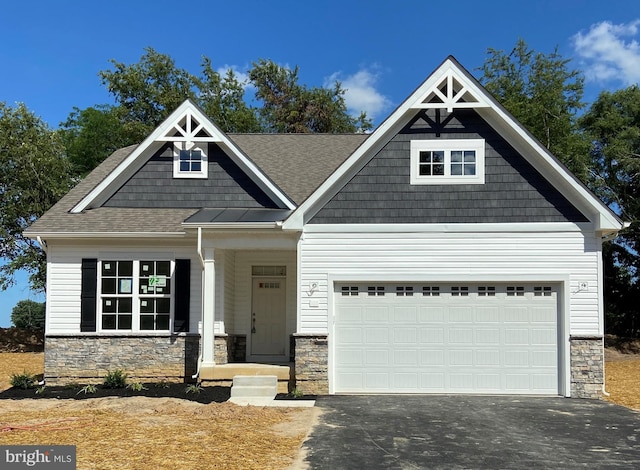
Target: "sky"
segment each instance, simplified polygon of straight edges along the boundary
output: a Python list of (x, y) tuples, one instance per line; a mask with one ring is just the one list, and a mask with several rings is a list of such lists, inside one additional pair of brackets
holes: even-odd
[[(310, 86), (327, 86), (339, 79), (346, 91), (347, 106), (355, 115), (364, 110), (378, 125), (450, 54), (477, 77), (489, 49), (510, 51), (520, 38), (533, 50), (550, 54), (556, 47), (563, 57), (571, 60), (570, 67), (584, 71), (586, 103), (593, 102), (602, 90), (613, 91), (640, 82), (640, 2), (629, 0), (531, 0), (523, 2), (510, 0), (457, 0), (453, 3), (416, 0), (323, 1), (193, 0), (184, 3), (164, 0), (113, 0), (100, 2), (68, 0), (33, 0), (29, 2), (5, 2), (0, 10), (0, 64), (0, 101), (13, 106), (20, 101), (55, 129), (74, 109), (114, 102), (99, 79), (98, 72), (112, 68), (111, 59), (127, 64), (137, 63), (148, 46), (173, 58), (177, 66), (197, 75), (203, 55), (211, 59), (213, 67), (222, 72), (232, 67), (241, 77), (258, 59), (270, 59), (282, 65), (299, 68), (300, 82)], [(10, 312), (17, 301), (25, 299), (44, 300), (44, 295), (30, 292), (25, 274), (19, 274), (15, 287), (0, 293), (0, 327), (10, 326)]]

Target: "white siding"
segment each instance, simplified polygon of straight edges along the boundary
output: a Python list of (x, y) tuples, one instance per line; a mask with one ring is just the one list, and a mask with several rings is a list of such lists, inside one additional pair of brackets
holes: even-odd
[(73, 243), (50, 240), (48, 244), (47, 315), (47, 334), (79, 333), (80, 329), (81, 262), (83, 258), (99, 258), (116, 254), (120, 254), (140, 259), (147, 254), (162, 254), (177, 259), (191, 259), (190, 331), (197, 332), (200, 316), (202, 295), (201, 282), (201, 265), (197, 255), (192, 247), (150, 241), (129, 243), (125, 245), (116, 241), (105, 241), (99, 245), (81, 242)]
[[(520, 233), (384, 233), (351, 232), (347, 233), (323, 232), (319, 226), (311, 232), (305, 233), (301, 246), (300, 260), (301, 322), (300, 333), (328, 333), (331, 283), (343, 280), (383, 280), (391, 281), (414, 280), (444, 281), (457, 279), (464, 280), (523, 281), (570, 280), (570, 335), (602, 334), (603, 329), (598, 300), (600, 293), (598, 269), (599, 244), (594, 235), (587, 237), (580, 231)], [(307, 293), (313, 284), (317, 284), (317, 291), (311, 295)], [(588, 283), (588, 289), (580, 290), (580, 283)]]

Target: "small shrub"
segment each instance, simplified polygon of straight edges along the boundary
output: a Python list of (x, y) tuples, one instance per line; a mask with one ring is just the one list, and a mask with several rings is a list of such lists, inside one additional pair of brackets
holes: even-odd
[(301, 398), (304, 396), (303, 392), (299, 389), (298, 388), (294, 388), (289, 394), (290, 397), (295, 398)]
[(35, 386), (37, 382), (36, 376), (25, 371), (21, 374), (12, 374), (10, 381), (11, 385), (16, 388), (27, 389), (31, 388)]
[(42, 385), (36, 389), (36, 395), (44, 395), (44, 394), (46, 390), (46, 385)]
[(191, 393), (195, 394), (199, 394), (203, 389), (200, 383), (195, 383), (197, 384), (190, 384), (186, 387), (185, 392), (187, 394)]
[(155, 383), (154, 386), (157, 388), (161, 388), (166, 389), (170, 387), (170, 382), (164, 379)]
[(126, 383), (128, 375), (121, 369), (115, 369), (117, 370), (109, 371), (104, 378), (103, 386), (106, 388), (114, 389), (126, 387), (127, 383)]
[(96, 393), (97, 389), (97, 387), (96, 386), (92, 384), (87, 384), (89, 385), (86, 385), (79, 390), (76, 395), (81, 394), (79, 393), (90, 394), (88, 393), (92, 394)]
[(134, 391), (139, 392), (144, 390), (148, 390), (148, 388), (144, 386), (141, 382), (137, 381), (131, 383), (126, 386), (126, 388)]

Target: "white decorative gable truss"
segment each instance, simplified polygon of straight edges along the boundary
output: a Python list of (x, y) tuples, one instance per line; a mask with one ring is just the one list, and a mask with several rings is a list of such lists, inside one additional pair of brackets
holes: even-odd
[(487, 92), (477, 80), (450, 55), (374, 132), (284, 223), (283, 228), (299, 230), (361, 169), (419, 112), (426, 109), (434, 109), (451, 114), (455, 109), (473, 109), (506, 140), (564, 196), (579, 210), (593, 222), (594, 227), (603, 237), (617, 232), (624, 226), (617, 216), (574, 176), (531, 134)]
[(76, 205), (72, 208), (71, 213), (77, 213), (102, 205), (125, 182), (148, 161), (148, 159), (169, 142), (183, 143), (186, 145), (192, 142), (218, 144), (229, 157), (275, 202), (282, 208), (294, 209), (295, 205), (265, 173), (250, 159), (191, 101), (187, 100), (181, 105), (158, 127), (112, 172)]

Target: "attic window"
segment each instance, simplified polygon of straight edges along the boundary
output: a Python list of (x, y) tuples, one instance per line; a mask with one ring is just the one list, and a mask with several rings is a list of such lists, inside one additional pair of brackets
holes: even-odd
[(208, 170), (206, 150), (206, 144), (198, 144), (189, 142), (183, 143), (175, 143), (173, 154), (174, 154), (174, 169), (173, 174), (174, 178), (207, 178)]
[(484, 184), (484, 151), (485, 143), (484, 139), (469, 139), (447, 140), (434, 139), (436, 140), (419, 140), (411, 141), (411, 184), (415, 185), (426, 184)]

